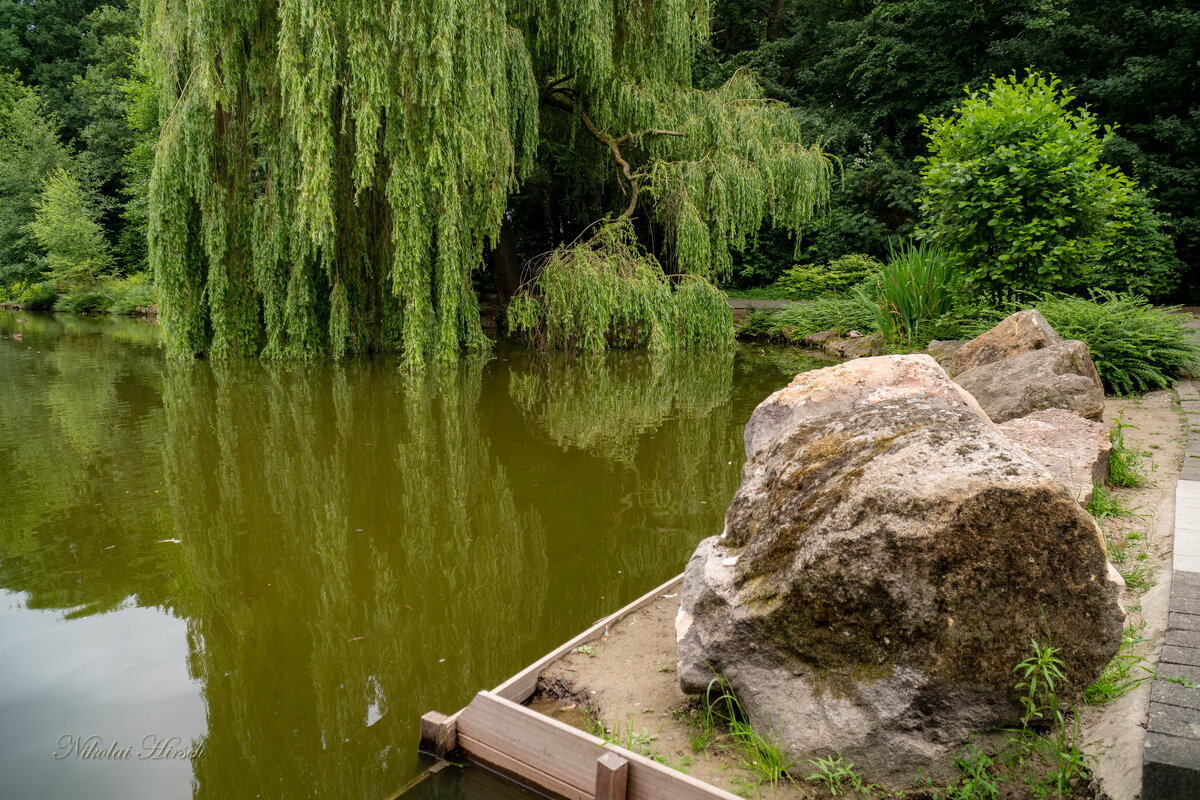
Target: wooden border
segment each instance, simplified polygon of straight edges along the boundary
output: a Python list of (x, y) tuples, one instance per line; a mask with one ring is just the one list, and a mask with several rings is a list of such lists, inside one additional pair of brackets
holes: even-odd
[(520, 777), (570, 800), (594, 800), (598, 781), (597, 762), (610, 752), (628, 762), (626, 800), (739, 800), (736, 796), (633, 752), (612, 744), (490, 692), (480, 692), (458, 717), (458, 739), (461, 749), (471, 757)]
[(536, 691), (538, 677), (545, 668), (578, 647), (605, 634), (611, 625), (681, 585), (683, 578), (681, 574), (662, 584), (631, 603), (599, 621), (589, 628), (537, 661), (522, 670), (492, 690), (492, 693), (512, 702), (521, 703), (530, 698)]
[(580, 646), (603, 636), (613, 624), (680, 587), (684, 576), (678, 575), (601, 620), (491, 690), (478, 693), (469, 705), (450, 717), (428, 714), (423, 719), (422, 747), (431, 748), (454, 740), (461, 753), (480, 763), (568, 800), (596, 800), (598, 792), (610, 798), (622, 783), (604, 770), (603, 757), (613, 764), (620, 760), (624, 783), (623, 800), (739, 800), (737, 796), (521, 705), (536, 692), (538, 678), (548, 666)]

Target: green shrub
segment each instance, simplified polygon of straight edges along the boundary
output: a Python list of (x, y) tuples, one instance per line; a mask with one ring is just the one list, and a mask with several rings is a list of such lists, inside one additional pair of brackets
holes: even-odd
[(1155, 211), (1148, 197), (1141, 190), (1131, 193), (1130, 202), (1118, 209), (1113, 216), (1118, 226), (1088, 268), (1087, 282), (1090, 287), (1145, 296), (1152, 299), (1167, 298), (1178, 288), (1184, 265), (1175, 254), (1172, 238), (1164, 229), (1166, 222), (1162, 215)]
[(856, 288), (854, 294), (863, 306), (876, 308), (874, 328), (891, 340), (923, 345), (936, 336), (944, 336), (954, 308), (960, 282), (959, 276), (940, 249), (925, 242), (917, 242), (893, 251), (892, 257), (874, 279)]
[(149, 279), (147, 273), (137, 273), (124, 278), (111, 281), (104, 286), (104, 290), (112, 299), (111, 307), (108, 309), (110, 313), (118, 315), (131, 315), (137, 313), (137, 309), (156, 305), (158, 301), (157, 289)]
[(112, 303), (111, 297), (96, 289), (84, 289), (60, 296), (54, 304), (54, 311), (80, 313), (98, 313), (108, 311)]
[(19, 296), (18, 301), (27, 309), (33, 311), (47, 311), (53, 309), (59, 294), (51, 282), (34, 283), (26, 288), (23, 293)]
[(986, 92), (971, 92), (949, 118), (925, 119), (931, 149), (922, 169), (924, 226), (923, 235), (943, 247), (955, 268), (962, 270), (971, 285), (986, 295), (1003, 298), (1019, 293), (1076, 288), (1084, 281), (1085, 266), (1093, 261), (1116, 226), (1114, 211), (1128, 203), (1132, 185), (1118, 170), (1101, 162), (1101, 154), (1112, 132), (1101, 128), (1088, 110), (1068, 110), (1074, 99), (1056, 80), (1033, 73), (1020, 81), (1014, 76), (994, 79)]
[(751, 338), (769, 337), (774, 335), (775, 327), (774, 320), (778, 312), (767, 310), (756, 310), (751, 313), (744, 322), (737, 325), (737, 336)]
[(797, 342), (811, 334), (832, 329), (841, 335), (854, 330), (864, 334), (874, 332), (877, 313), (871, 302), (853, 297), (830, 297), (788, 307), (769, 316), (761, 324), (766, 334), (772, 338), (790, 342)]
[(833, 260), (825, 264), (800, 264), (786, 270), (773, 286), (787, 299), (810, 299), (825, 295), (842, 293), (863, 282), (879, 272), (884, 266), (877, 260), (865, 254), (851, 254)]
[(1112, 391), (1122, 394), (1170, 387), (1180, 377), (1190, 373), (1196, 368), (1200, 353), (1193, 332), (1185, 327), (1188, 316), (1176, 313), (1177, 307), (1153, 307), (1142, 297), (1098, 291), (1092, 299), (1063, 296), (1046, 296), (1034, 305), (1064, 338), (1081, 340), (1086, 343), (1100, 376)]

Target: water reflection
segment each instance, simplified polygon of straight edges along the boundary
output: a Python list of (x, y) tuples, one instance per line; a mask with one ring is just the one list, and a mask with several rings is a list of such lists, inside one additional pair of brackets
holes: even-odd
[[(190, 779), (151, 787), (137, 763), (73, 766), (102, 796), (215, 798), (329, 796), (384, 797), (418, 773), (416, 722), (430, 708), (452, 711), (590, 622), (679, 571), (696, 541), (716, 530), (739, 475), (741, 426), (755, 402), (812, 362), (792, 354), (744, 352), (697, 362), (620, 353), (582, 362), (503, 349), (491, 360), (467, 359), (452, 369), (411, 378), (388, 359), (341, 364), (167, 363), (158, 354), (153, 326), (128, 321), (32, 316), (19, 326), (13, 313), (0, 314), (0, 588), (23, 593), (0, 609), (0, 621), (40, 646), (0, 646), (0, 668), (12, 690), (0, 696), (2, 734), (29, 743), (25, 750), (0, 749), (0, 774), (20, 774), (30, 796), (52, 796), (59, 774), (49, 755), (64, 726), (111, 737), (122, 719), (157, 719), (161, 732), (203, 736), (203, 755), (191, 761)], [(109, 619), (178, 670), (143, 670), (122, 649), (121, 640), (82, 636), (71, 619)], [(101, 703), (68, 702), (65, 684), (28, 677), (97, 658), (123, 664), (119, 677), (80, 678), (70, 689)], [(204, 733), (192, 732), (187, 713), (162, 701), (183, 694), (204, 705)], [(182, 624), (170, 635), (134, 616), (147, 611)]]
[(166, 458), (173, 532), (194, 583), (186, 605), (193, 673), (204, 681), (211, 725), (206, 751), (196, 770), (197, 798), (288, 797), (315, 787), (335, 787), (345, 796), (373, 797), (412, 775), (416, 698), (427, 693), (432, 708), (448, 684), (483, 687), (511, 668), (511, 648), (536, 641), (513, 610), (543, 606), (547, 570), (543, 532), (535, 512), (518, 513), (505, 471), (479, 432), (478, 408), (483, 363), (467, 361), (455, 369), (413, 383), (387, 364), (311, 367), (246, 364), (171, 364), (165, 371)]
[(656, 430), (670, 418), (701, 419), (730, 401), (733, 352), (713, 354), (676, 353), (652, 354), (610, 352), (575, 357), (560, 353), (546, 353), (530, 360), (510, 375), (510, 392), (514, 400), (560, 446), (578, 448), (632, 465), (644, 433)]

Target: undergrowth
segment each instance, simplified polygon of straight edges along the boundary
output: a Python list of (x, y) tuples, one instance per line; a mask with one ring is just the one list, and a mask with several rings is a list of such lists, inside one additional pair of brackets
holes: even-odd
[(1200, 351), (1192, 331), (1184, 326), (1191, 317), (1177, 313), (1178, 307), (1153, 307), (1143, 297), (1099, 291), (1091, 299), (1049, 294), (1033, 304), (1046, 318), (1052, 327), (1066, 339), (1077, 339), (1086, 342), (1097, 371), (1107, 386), (1118, 395), (1171, 387), (1181, 377), (1191, 374), (1197, 367)]
[(1109, 459), (1109, 470), (1108, 483), (1114, 486), (1126, 488), (1141, 488), (1148, 485), (1148, 476), (1144, 461), (1147, 456), (1147, 452), (1132, 448), (1126, 443), (1125, 430), (1137, 427), (1127, 423), (1119, 416), (1113, 420), (1114, 426), (1110, 433), (1111, 449)]
[(868, 334), (875, 331), (876, 313), (871, 304), (860, 299), (830, 297), (802, 304), (796, 304), (775, 312), (757, 312), (752, 314), (740, 331), (745, 336), (760, 336), (779, 341), (798, 343), (809, 335), (828, 330), (832, 330), (842, 335), (852, 331)]

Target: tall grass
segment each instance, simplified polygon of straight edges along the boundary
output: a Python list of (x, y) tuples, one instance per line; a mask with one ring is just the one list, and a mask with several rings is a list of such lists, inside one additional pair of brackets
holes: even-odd
[(922, 240), (893, 250), (890, 259), (876, 277), (855, 288), (851, 295), (864, 304), (870, 304), (875, 310), (875, 329), (891, 340), (923, 345), (934, 335), (936, 326), (944, 325), (953, 313), (961, 282), (958, 275), (940, 249)]
[(780, 779), (788, 777), (788, 770), (793, 766), (782, 745), (777, 739), (752, 727), (743, 708), (724, 675), (714, 675), (709, 683), (703, 699), (701, 727), (713, 731), (723, 729), (732, 749), (738, 753), (743, 766), (760, 780), (775, 785)]

